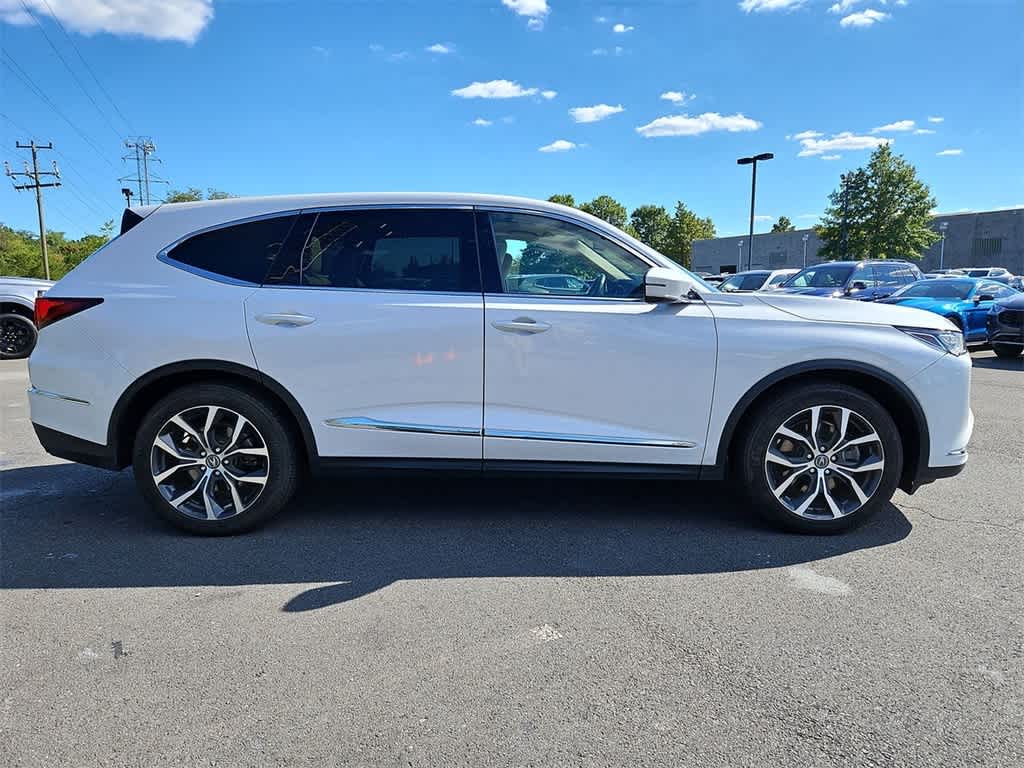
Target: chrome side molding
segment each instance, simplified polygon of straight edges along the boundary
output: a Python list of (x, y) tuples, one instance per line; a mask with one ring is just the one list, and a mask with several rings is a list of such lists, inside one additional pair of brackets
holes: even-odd
[(83, 405), (92, 405), (89, 401), (82, 399), (45, 390), (32, 386), (27, 390), (27, 394)]
[(380, 430), (415, 433), (469, 436), (481, 437), (481, 430), (467, 427), (384, 421), (366, 417), (340, 417), (325, 420), (326, 426), (347, 428)]

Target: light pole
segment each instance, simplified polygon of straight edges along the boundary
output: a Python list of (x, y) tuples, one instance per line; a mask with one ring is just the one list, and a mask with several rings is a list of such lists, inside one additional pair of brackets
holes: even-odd
[(744, 242), (741, 238), (738, 244), (739, 252), (737, 267), (737, 272), (742, 271), (742, 258)]
[(752, 269), (752, 249), (754, 229), (756, 182), (757, 163), (760, 161), (766, 161), (774, 158), (773, 153), (763, 153), (755, 156), (741, 158), (737, 159), (737, 164), (742, 165), (752, 165), (752, 185), (749, 229), (748, 250), (748, 269)]
[(807, 264), (807, 243), (810, 235), (805, 233), (802, 237), (803, 245), (803, 267), (806, 268)]
[(948, 227), (948, 222), (940, 222), (939, 227), (941, 234), (940, 257), (940, 272), (943, 268), (944, 258), (944, 247), (946, 236), (946, 231)]

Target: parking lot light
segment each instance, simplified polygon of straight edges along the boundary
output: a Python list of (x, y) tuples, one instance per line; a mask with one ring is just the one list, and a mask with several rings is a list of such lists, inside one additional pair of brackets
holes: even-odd
[(757, 163), (773, 159), (774, 155), (771, 153), (763, 153), (753, 156), (736, 159), (738, 165), (752, 165), (752, 181), (748, 247), (748, 270), (752, 268), (752, 247), (754, 231), (756, 184)]
[(941, 235), (940, 254), (940, 272), (943, 268), (944, 258), (944, 247), (946, 236), (946, 231), (948, 227), (948, 222), (941, 222), (939, 225)]

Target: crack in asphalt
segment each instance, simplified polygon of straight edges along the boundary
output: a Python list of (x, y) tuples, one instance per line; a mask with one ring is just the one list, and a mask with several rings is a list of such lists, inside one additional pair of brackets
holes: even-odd
[(941, 516), (922, 508), (913, 506), (903, 503), (894, 501), (893, 503), (902, 510), (908, 510), (918, 512), (926, 515), (938, 521), (976, 525), (999, 528), (1020, 534), (1024, 532), (1019, 528), (1017, 524), (1009, 525), (987, 521), (958, 518), (950, 518)]

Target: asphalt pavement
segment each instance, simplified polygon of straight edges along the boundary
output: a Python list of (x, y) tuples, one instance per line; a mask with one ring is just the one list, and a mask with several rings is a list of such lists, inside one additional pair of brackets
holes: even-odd
[(873, 522), (845, 536), (806, 537), (778, 532), (760, 523), (727, 485), (643, 481), (429, 478), (395, 475), (320, 480), (268, 527), (240, 538), (202, 539), (179, 534), (154, 518), (139, 500), (131, 476), (64, 463), (42, 453), (29, 423), (24, 362), (0, 362), (0, 766), (58, 766), (1024, 766), (1024, 365), (975, 352), (973, 406), (977, 421), (968, 468), (960, 476), (896, 498)]

